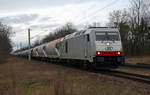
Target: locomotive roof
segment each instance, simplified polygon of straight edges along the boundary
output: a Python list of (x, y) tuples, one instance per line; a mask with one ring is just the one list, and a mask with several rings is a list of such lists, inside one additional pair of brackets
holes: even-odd
[(91, 31), (109, 31), (114, 32), (118, 31), (118, 28), (90, 28)]
[(83, 30), (76, 32), (73, 33), (65, 36), (63, 39), (64, 40), (72, 38), (78, 36), (88, 34), (93, 31), (104, 31), (102, 32), (106, 31), (111, 32), (109, 31), (114, 32), (118, 31), (118, 29), (116, 28), (102, 27), (93, 27), (86, 30)]

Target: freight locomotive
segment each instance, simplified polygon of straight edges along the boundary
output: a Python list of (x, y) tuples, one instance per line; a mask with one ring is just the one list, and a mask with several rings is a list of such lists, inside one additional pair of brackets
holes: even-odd
[(117, 28), (97, 27), (92, 27), (88, 29), (83, 31), (75, 32), (64, 37), (47, 43), (41, 45), (33, 48), (30, 50), (26, 50), (19, 52), (15, 53), (15, 55), (26, 57), (27, 57), (30, 52), (32, 58), (37, 59), (46, 60), (56, 62), (71, 64), (76, 64), (80, 66), (96, 68), (96, 69), (103, 68), (115, 68), (121, 65), (122, 64), (124, 64), (124, 57), (121, 40), (120, 33), (118, 29)]

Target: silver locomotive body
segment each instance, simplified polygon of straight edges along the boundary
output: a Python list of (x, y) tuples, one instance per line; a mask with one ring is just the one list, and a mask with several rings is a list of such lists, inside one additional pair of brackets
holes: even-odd
[(60, 53), (60, 58), (63, 59), (80, 60), (88, 62), (98, 69), (98, 67), (107, 66), (118, 66), (122, 63), (124, 63), (124, 59), (122, 45), (119, 31), (117, 30), (119, 29), (109, 28), (92, 28), (85, 31), (83, 31), (71, 34), (65, 37), (61, 42), (56, 45), (58, 45), (57, 48)]

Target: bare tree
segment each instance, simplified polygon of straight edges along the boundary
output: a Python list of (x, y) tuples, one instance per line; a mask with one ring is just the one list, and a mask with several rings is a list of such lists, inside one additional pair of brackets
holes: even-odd
[(4, 62), (7, 58), (7, 57), (11, 51), (12, 47), (11, 46), (11, 42), (9, 36), (10, 38), (10, 33), (11, 27), (9, 27), (5, 25), (4, 26), (1, 22), (0, 25), (0, 63)]
[[(131, 5), (128, 11), (124, 10), (116, 10), (110, 13), (109, 22), (109, 24), (107, 25), (114, 27), (118, 27), (120, 30), (122, 40), (124, 49), (125, 49), (126, 54), (135, 56), (140, 55), (144, 55), (149, 54), (150, 56), (150, 44), (149, 46), (147, 42), (149, 39), (150, 32), (149, 34), (150, 28), (150, 1), (146, 0), (131, 0), (130, 2), (131, 4), (129, 5)], [(128, 36), (129, 38), (128, 32), (130, 31), (132, 34), (132, 36), (130, 40), (127, 40)]]
[(115, 27), (119, 28), (121, 36), (121, 38), (123, 45), (125, 53), (129, 51), (129, 49), (127, 48), (129, 48), (127, 44), (128, 44), (127, 37), (128, 39), (128, 32), (130, 31), (129, 22), (129, 11), (128, 13), (126, 9), (122, 10), (124, 11), (120, 10), (116, 10), (110, 13), (109, 16), (109, 21), (108, 26), (111, 27)]
[(115, 10), (109, 14), (109, 21), (108, 26), (114, 27), (118, 27), (119, 29), (119, 24), (122, 23), (128, 23), (129, 21), (129, 14), (125, 8), (122, 12), (122, 10)]
[(138, 52), (138, 54), (143, 54), (143, 50), (142, 52), (144, 45), (145, 47), (145, 34), (148, 33), (149, 30), (148, 30), (150, 26), (147, 24), (150, 22), (148, 18), (150, 18), (149, 12), (150, 6), (149, 7), (149, 2), (148, 2), (145, 0), (131, 0), (133, 1), (129, 1), (131, 2), (130, 15), (130, 24), (131, 28), (130, 26), (132, 32), (135, 37), (133, 44), (134, 46), (134, 55), (137, 55), (137, 50)]

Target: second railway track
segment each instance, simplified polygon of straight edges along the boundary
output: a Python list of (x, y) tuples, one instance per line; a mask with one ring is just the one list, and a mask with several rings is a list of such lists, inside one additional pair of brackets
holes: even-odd
[[(139, 68), (125, 68), (121, 67), (118, 69), (116, 69), (112, 70), (114, 69), (110, 70), (112, 69), (108, 70), (94, 70), (89, 72), (93, 72), (97, 74), (101, 74), (111, 76), (120, 78), (129, 80), (137, 82), (144, 83), (150, 85), (150, 73), (149, 75), (150, 69), (149, 70), (147, 69), (141, 68), (143, 69)], [(70, 66), (68, 67), (73, 68), (83, 70), (82, 68)], [(146, 70), (146, 74), (145, 72)]]
[[(149, 77), (150, 73), (149, 75), (150, 70), (146, 69), (142, 69), (142, 70), (139, 68), (134, 69), (136, 68), (124, 68), (120, 67), (121, 68), (117, 69), (112, 70), (114, 69), (110, 70), (112, 69), (108, 70), (94, 70), (89, 72), (93, 72), (97, 74), (101, 74), (111, 76), (120, 78), (129, 80), (137, 82), (144, 83), (150, 85), (150, 75)], [(83, 69), (79, 67), (70, 66), (68, 67), (73, 68), (83, 70)], [(146, 70), (146, 74), (145, 72)]]
[(145, 83), (150, 85), (150, 76), (142, 75), (143, 74), (138, 74), (126, 72), (121, 71), (117, 70), (102, 70), (100, 71), (96, 71), (96, 73), (104, 74), (107, 75), (117, 77), (126, 79), (138, 82)]

